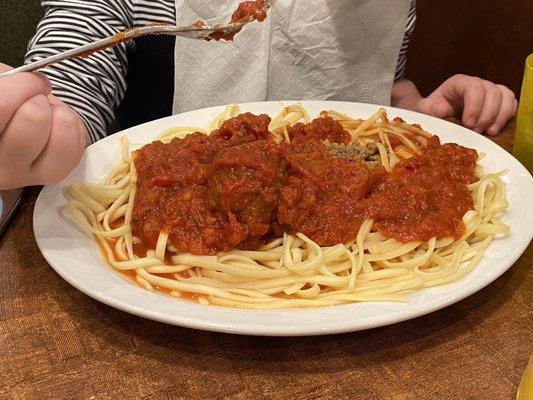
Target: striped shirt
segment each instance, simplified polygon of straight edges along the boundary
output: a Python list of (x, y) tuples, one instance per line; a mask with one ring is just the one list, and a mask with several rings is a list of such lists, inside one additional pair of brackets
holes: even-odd
[[(175, 7), (174, 0), (42, 0), (42, 5), (45, 9), (45, 16), (38, 25), (36, 33), (29, 44), (25, 62), (32, 62), (113, 34), (127, 28), (134, 28), (156, 23), (175, 24)], [(95, 53), (89, 58), (77, 58), (53, 65), (43, 70), (52, 82), (54, 95), (74, 109), (84, 121), (88, 129), (90, 137), (93, 142), (106, 136), (106, 128), (115, 118), (116, 110), (126, 93), (126, 75), (128, 67), (128, 53), (135, 45), (123, 44)], [(407, 48), (416, 20), (416, 1), (411, 0), (404, 38), (401, 48), (395, 74), (395, 80), (403, 78), (405, 73)]]

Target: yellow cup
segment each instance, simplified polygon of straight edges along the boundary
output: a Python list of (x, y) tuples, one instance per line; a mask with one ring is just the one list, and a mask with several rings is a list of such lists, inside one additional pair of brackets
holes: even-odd
[(515, 134), (513, 152), (514, 156), (527, 168), (529, 172), (533, 174), (533, 53), (526, 57), (525, 68), (518, 110), (516, 130)]

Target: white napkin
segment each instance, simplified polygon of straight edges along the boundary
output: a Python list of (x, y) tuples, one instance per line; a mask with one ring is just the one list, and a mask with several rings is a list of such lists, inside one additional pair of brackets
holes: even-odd
[[(232, 103), (271, 100), (339, 100), (364, 102), (386, 105), (390, 103), (390, 92), (400, 48), (403, 39), (410, 0), (276, 0), (265, 21), (261, 23), (253, 21), (235, 36), (234, 42), (210, 42), (177, 38), (175, 49), (175, 72), (174, 113), (211, 106)], [(225, 22), (237, 6), (239, 0), (177, 0), (176, 5), (177, 25), (186, 25), (199, 20)]]

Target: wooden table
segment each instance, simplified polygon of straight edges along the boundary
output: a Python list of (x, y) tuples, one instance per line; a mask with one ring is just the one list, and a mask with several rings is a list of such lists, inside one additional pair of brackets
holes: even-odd
[[(509, 271), (488, 287), (468, 298), (443, 310), (410, 321), (372, 330), (331, 336), (298, 338), (263, 338), (201, 332), (154, 322), (124, 313), (97, 302), (73, 288), (55, 273), (40, 254), (32, 235), (32, 212), (38, 190), (34, 190), (27, 198), (0, 245), (0, 398), (15, 399), (205, 399), (209, 398), (256, 399), (513, 399), (529, 354), (533, 352), (533, 295), (533, 245)], [(514, 126), (509, 123), (503, 134), (493, 140), (507, 150), (511, 148)]]

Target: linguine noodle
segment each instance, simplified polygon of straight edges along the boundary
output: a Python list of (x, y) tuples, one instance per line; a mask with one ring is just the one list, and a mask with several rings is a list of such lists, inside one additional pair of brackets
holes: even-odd
[[(96, 184), (80, 182), (70, 185), (66, 211), (79, 227), (97, 240), (109, 265), (118, 270), (131, 272), (138, 284), (150, 291), (163, 290), (174, 297), (191, 298), (202, 304), (263, 309), (271, 309), (326, 306), (365, 301), (406, 301), (408, 292), (456, 281), (469, 274), (483, 256), (485, 250), (496, 236), (509, 234), (509, 227), (500, 221), (500, 216), (508, 207), (504, 186), (500, 178), (506, 172), (486, 173), (478, 163), (476, 171), (477, 181), (467, 186), (474, 201), (474, 209), (466, 212), (462, 219), (466, 229), (460, 238), (432, 238), (426, 241), (401, 243), (373, 230), (373, 220), (366, 219), (352, 242), (322, 247), (301, 233), (285, 234), (256, 250), (233, 250), (210, 256), (179, 253), (168, 238), (168, 233), (161, 231), (154, 249), (148, 251), (145, 258), (135, 255), (134, 246), (141, 241), (132, 235), (131, 220), (136, 191), (136, 173), (127, 138), (121, 138), (121, 160), (111, 169), (104, 182)], [(390, 172), (399, 160), (417, 154), (431, 135), (416, 125), (410, 125), (400, 120), (389, 120), (384, 109), (380, 109), (367, 120), (355, 119), (335, 111), (324, 112), (337, 121), (351, 134), (353, 143), (376, 143), (382, 164)], [(284, 127), (299, 122), (308, 123), (309, 117), (305, 109), (297, 104), (286, 107), (270, 123), (269, 128), (279, 142), (291, 141)], [(175, 127), (167, 130), (155, 139), (163, 142), (195, 132), (207, 133), (220, 127), (223, 122), (239, 113), (237, 105), (231, 105), (212, 122), (207, 131), (194, 127)], [(394, 149), (389, 142), (393, 136), (402, 143)]]

